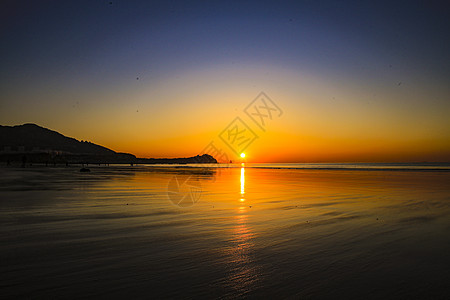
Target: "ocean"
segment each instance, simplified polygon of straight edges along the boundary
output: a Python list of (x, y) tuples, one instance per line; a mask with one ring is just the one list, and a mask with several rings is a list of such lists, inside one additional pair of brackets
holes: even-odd
[(89, 166), (91, 173), (79, 173), (80, 167), (0, 167), (0, 216), (1, 298), (179, 298), (196, 299), (200, 298), (353, 299), (369, 298), (376, 299), (395, 298), (448, 299), (450, 295), (450, 173), (450, 164), (281, 164), (189, 165)]

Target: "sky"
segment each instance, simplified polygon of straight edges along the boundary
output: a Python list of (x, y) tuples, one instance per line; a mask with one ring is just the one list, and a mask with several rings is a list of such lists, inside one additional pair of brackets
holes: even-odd
[[(245, 152), (248, 162), (395, 162), (450, 161), (450, 37), (449, 6), (443, 1), (398, 1), (394, 4), (373, 1), (94, 1), (3, 1), (1, 5), (0, 92), (0, 125), (34, 123), (80, 140), (87, 140), (121, 152), (132, 153), (140, 157), (186, 157), (205, 152), (211, 144), (229, 159), (237, 160), (239, 152)], [(232, 128), (252, 134), (237, 149), (229, 137)], [(270, 106), (274, 109), (261, 128), (247, 107), (267, 112)], [(266, 98), (266, 111), (258, 96), (262, 91)]]

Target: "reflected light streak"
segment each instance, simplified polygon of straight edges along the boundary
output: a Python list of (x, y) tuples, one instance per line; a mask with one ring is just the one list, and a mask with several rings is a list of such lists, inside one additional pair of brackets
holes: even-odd
[(241, 175), (240, 180), (241, 188), (240, 193), (242, 196), (242, 197), (241, 201), (245, 200), (243, 198), (244, 193), (245, 195), (245, 169), (243, 166), (241, 169)]

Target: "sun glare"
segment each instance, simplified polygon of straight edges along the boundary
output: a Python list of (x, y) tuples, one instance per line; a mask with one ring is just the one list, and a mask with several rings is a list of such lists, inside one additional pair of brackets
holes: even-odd
[(241, 153), (240, 156), (241, 158), (245, 158), (245, 153)]

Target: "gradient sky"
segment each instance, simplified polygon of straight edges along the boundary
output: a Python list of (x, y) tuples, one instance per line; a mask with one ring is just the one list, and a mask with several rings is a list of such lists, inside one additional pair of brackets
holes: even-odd
[[(248, 162), (450, 161), (450, 10), (445, 1), (380, 3), (364, 2), (316, 1), (269, 2), (255, 1), (3, 1), (1, 5), (0, 92), (0, 125), (35, 123), (81, 140), (88, 140), (121, 152), (129, 152), (141, 157), (175, 157), (196, 155), (236, 117), (240, 116), (260, 137), (246, 149)], [(265, 132), (257, 128), (242, 111), (263, 90), (283, 111), (283, 115), (271, 121)]]

